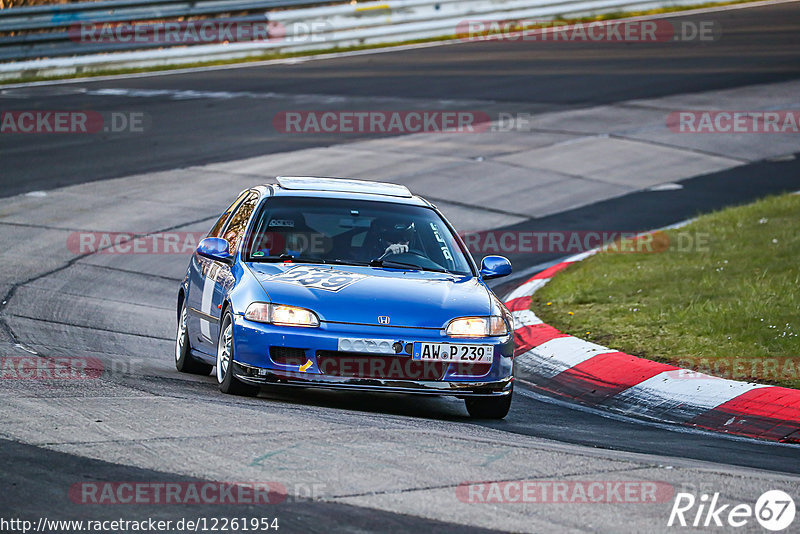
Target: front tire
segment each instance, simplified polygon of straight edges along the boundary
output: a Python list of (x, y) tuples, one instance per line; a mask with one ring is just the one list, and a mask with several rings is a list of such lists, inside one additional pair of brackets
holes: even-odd
[(233, 318), (230, 312), (226, 311), (221, 324), (217, 348), (217, 353), (216, 374), (220, 391), (227, 394), (246, 396), (256, 396), (261, 388), (257, 386), (243, 383), (234, 376), (233, 368), (234, 356), (233, 327)]
[(185, 303), (182, 306), (178, 321), (178, 325), (176, 334), (175, 353), (175, 361), (176, 369), (181, 372), (208, 376), (211, 373), (213, 366), (196, 360), (191, 356), (191, 351), (187, 326), (187, 311)]
[(513, 390), (509, 394), (499, 397), (469, 397), (465, 399), (466, 409), (471, 417), (477, 419), (502, 419), (508, 414), (512, 400)]

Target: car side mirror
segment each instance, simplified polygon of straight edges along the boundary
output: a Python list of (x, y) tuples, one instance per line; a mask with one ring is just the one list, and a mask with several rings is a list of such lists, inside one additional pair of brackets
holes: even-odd
[(485, 256), (482, 261), (480, 273), (481, 277), (485, 280), (488, 280), (503, 277), (511, 274), (512, 270), (511, 262), (507, 258), (500, 256)]
[(202, 239), (196, 250), (198, 254), (204, 257), (227, 264), (233, 264), (233, 256), (230, 252), (230, 247), (228, 241), (221, 238), (210, 237)]

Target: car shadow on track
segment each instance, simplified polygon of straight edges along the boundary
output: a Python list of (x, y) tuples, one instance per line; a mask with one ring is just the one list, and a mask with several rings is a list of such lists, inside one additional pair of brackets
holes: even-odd
[[(449, 396), (421, 395), (380, 392), (348, 391), (309, 387), (278, 385), (268, 385), (262, 386), (257, 398), (226, 395), (219, 391), (215, 377), (179, 374), (173, 375), (170, 371), (169, 375), (150, 375), (147, 380), (159, 382), (170, 390), (177, 386), (181, 391), (188, 392), (204, 397), (210, 397), (219, 402), (245, 402), (252, 404), (262, 400), (267, 408), (270, 402), (277, 402), (290, 405), (363, 412), (435, 420), (479, 424), (501, 429), (506, 421), (473, 419), (468, 414), (463, 400)], [(514, 402), (507, 418), (518, 419), (519, 413), (515, 417)]]
[(463, 401), (450, 397), (420, 396), (389, 393), (351, 392), (318, 389), (275, 386), (264, 386), (261, 390), (258, 398), (292, 404), (302, 404), (333, 409), (355, 411), (449, 421), (469, 421)]

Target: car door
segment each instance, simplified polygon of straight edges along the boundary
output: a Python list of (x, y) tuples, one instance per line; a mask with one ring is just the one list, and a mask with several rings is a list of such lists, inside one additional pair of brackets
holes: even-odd
[[(193, 348), (208, 355), (215, 354), (218, 335), (221, 307), (227, 293), (234, 283), (230, 265), (201, 256), (195, 252), (191, 261), (190, 274), (190, 288), (187, 300), (188, 307), (189, 330)], [(259, 194), (251, 190), (243, 193), (220, 218), (208, 237), (220, 237), (228, 240), (231, 254), (235, 256), (250, 218), (258, 202)]]

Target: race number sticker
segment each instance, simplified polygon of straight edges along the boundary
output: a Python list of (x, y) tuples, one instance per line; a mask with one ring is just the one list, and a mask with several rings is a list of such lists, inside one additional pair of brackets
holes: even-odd
[(437, 241), (440, 245), (441, 252), (445, 260), (446, 260), (452, 264), (453, 262), (453, 257), (451, 252), (448, 247), (446, 241), (442, 237), (439, 231), (438, 227), (435, 223), (431, 222), (430, 225), (434, 236)]
[(319, 289), (333, 292), (337, 292), (354, 283), (367, 277), (366, 275), (332, 269), (306, 266), (296, 266), (281, 274), (276, 275), (270, 278), (270, 281), (276, 281), (297, 284), (312, 289)]

